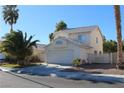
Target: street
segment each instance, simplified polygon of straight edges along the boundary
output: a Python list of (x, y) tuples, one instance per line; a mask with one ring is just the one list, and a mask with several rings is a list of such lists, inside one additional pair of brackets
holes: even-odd
[(97, 82), (82, 80), (74, 80), (61, 78), (55, 77), (43, 76), (29, 75), (23, 74), (19, 74), (4, 72), (0, 71), (0, 88), (113, 88), (111, 87), (115, 88), (114, 87), (120, 88), (124, 87), (124, 84), (122, 83), (117, 83), (113, 84), (102, 82)]

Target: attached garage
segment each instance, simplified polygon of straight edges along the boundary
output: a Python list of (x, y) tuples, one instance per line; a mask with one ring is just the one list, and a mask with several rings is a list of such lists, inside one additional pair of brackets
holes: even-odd
[(57, 64), (68, 65), (72, 65), (74, 59), (79, 58), (83, 60), (86, 60), (87, 58), (86, 49), (81, 47), (79, 44), (74, 42), (70, 40), (65, 38), (60, 37), (56, 39), (45, 47), (45, 54), (46, 56), (45, 61), (51, 64), (52, 63), (53, 65), (53, 63)]
[(63, 49), (59, 50), (48, 50), (47, 59), (47, 60), (49, 63), (53, 63), (66, 64), (71, 64), (73, 60), (73, 50), (66, 50), (68, 49), (62, 50)]

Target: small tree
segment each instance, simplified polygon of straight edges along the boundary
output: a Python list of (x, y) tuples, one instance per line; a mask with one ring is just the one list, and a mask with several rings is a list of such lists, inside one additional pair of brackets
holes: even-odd
[(56, 24), (56, 30), (54, 31), (58, 31), (63, 30), (67, 28), (67, 24), (63, 21), (60, 21), (60, 22)]
[(40, 40), (31, 41), (33, 37), (34, 36), (29, 36), (31, 37), (27, 38), (27, 33), (25, 33), (25, 35), (21, 32), (23, 31), (14, 32), (16, 31), (11, 31), (10, 33), (6, 34), (3, 38), (4, 41), (2, 41), (1, 46), (1, 48), (2, 52), (12, 57), (15, 57), (17, 59), (17, 63), (22, 66), (26, 65), (29, 63), (26, 61), (26, 57), (27, 58), (32, 55), (33, 49), (32, 50), (33, 46), (37, 47), (36, 43)]

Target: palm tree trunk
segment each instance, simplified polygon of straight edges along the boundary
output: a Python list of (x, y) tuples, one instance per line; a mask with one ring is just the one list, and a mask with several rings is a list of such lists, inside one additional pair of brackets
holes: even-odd
[(13, 31), (13, 25), (11, 23), (10, 27), (11, 25), (10, 32)]
[(120, 10), (120, 6), (118, 5), (114, 5), (115, 15), (116, 24), (117, 38), (117, 61), (116, 66), (118, 69), (120, 65), (121, 67), (122, 63), (122, 41), (121, 28), (121, 19)]

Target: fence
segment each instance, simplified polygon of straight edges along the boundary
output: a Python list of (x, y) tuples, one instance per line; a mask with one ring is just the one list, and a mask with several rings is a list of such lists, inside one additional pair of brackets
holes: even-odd
[[(88, 62), (93, 63), (116, 63), (117, 61), (117, 53), (108, 53), (106, 54), (88, 54)], [(123, 54), (123, 63), (124, 61), (124, 52)]]

